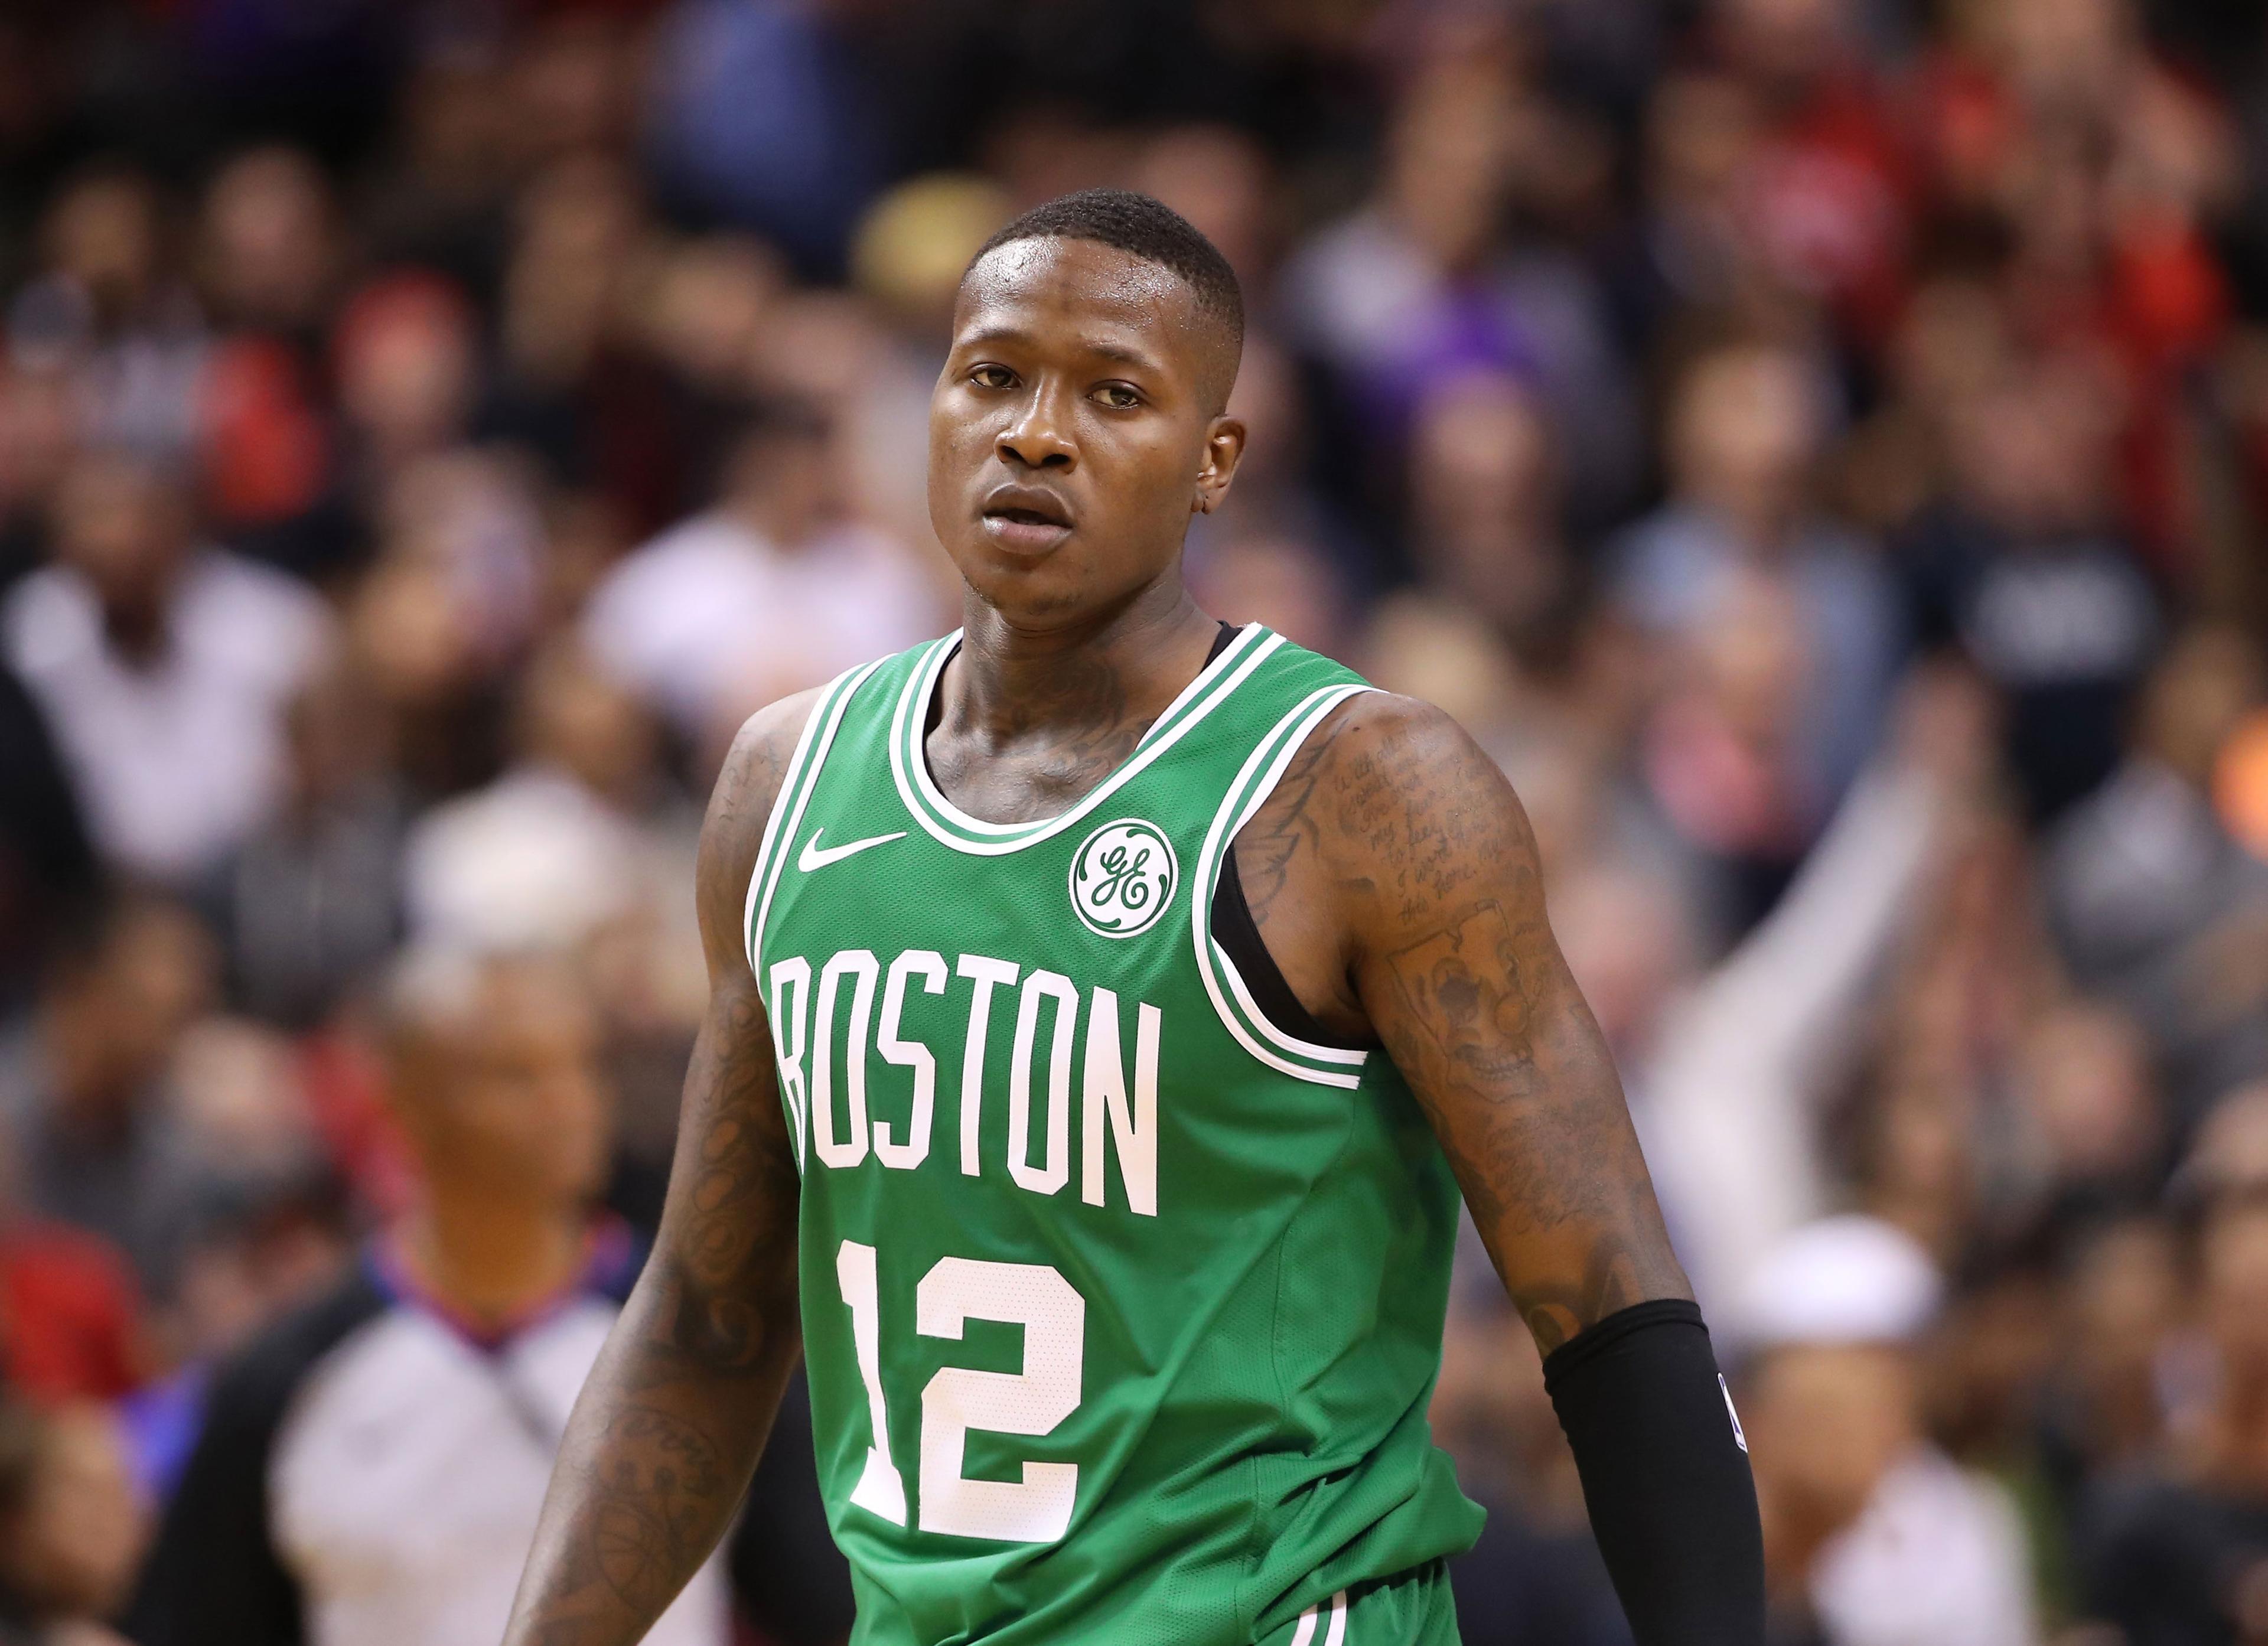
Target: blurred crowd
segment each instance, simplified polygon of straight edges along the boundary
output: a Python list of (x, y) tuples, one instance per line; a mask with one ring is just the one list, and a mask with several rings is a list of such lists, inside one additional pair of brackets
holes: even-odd
[[(1504, 763), (1535, 822), (1558, 936), (1615, 1050), (1674, 1233), (1711, 1319), (1758, 1477), (1779, 1646), (2262, 1646), (2268, 1621), (2268, 25), (2250, 0), (13, 0), (0, 15), (0, 1642), (164, 1642), (167, 1501), (211, 1440), (207, 1392), (358, 1270), (395, 1300), (454, 1297), (465, 1344), (493, 1349), (584, 1249), (652, 1228), (703, 981), (690, 897), (699, 809), (731, 731), (755, 706), (953, 626), (959, 602), (924, 517), (925, 403), (964, 261), (1015, 209), (1097, 182), (1151, 191), (1212, 236), (1241, 274), (1255, 322), (1235, 398), (1252, 449), (1232, 498), (1190, 540), (1198, 597), (1446, 706)], [(1483, 1260), (1460, 1276), (1434, 1422), (1491, 1523), (1455, 1576), (1469, 1642), (1626, 1642), (1535, 1361)], [(816, 1646), (848, 1627), (792, 1410), (729, 1563), (743, 1640)], [(451, 956), (556, 964), (537, 1029), (406, 1022), (388, 980)], [(575, 1135), (594, 1092), (604, 1117), (590, 1155), (495, 1142)], [(508, 1087), (538, 1120), (482, 1133)]]

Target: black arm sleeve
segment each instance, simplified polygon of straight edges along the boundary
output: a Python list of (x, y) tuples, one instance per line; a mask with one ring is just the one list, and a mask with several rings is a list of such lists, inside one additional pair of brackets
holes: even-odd
[(1546, 1385), (1577, 1462), (1593, 1530), (1638, 1646), (1761, 1646), (1765, 1632), (1761, 1524), (1747, 1453), (1697, 1306), (1683, 1300), (1657, 1300), (1622, 1309), (1554, 1351), (1544, 1362)]

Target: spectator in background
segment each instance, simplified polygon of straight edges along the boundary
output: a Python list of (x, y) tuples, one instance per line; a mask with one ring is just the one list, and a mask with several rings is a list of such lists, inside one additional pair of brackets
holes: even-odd
[(6, 662), (0, 660), (0, 1017), (30, 990), (40, 958), (70, 919), (85, 912), (95, 897), (99, 870), (77, 798), (40, 705)]
[(1510, 243), (1501, 235), (1519, 119), (1532, 96), (1513, 69), (1516, 55), (1500, 34), (1476, 41), (1457, 39), (1454, 22), (1446, 48), (1419, 68), (1396, 106), (1377, 195), (1358, 211), (1315, 233), (1286, 263), (1280, 298), (1297, 348), (1326, 369), (1342, 402), (1329, 455), (1350, 466), (1339, 480), (1374, 510), (1391, 510), (1411, 413), (1427, 389), (1442, 378), (1485, 369), (1528, 378), (1550, 411), (1567, 461), (1571, 506), (1587, 521), (1613, 517), (1633, 490), (1638, 430), (1632, 397), (1616, 366), (1607, 314), (1596, 287), (1580, 262), (1550, 246)]
[(330, 639), (331, 620), (313, 595), (282, 577), (197, 542), (183, 484), (158, 467), (114, 449), (83, 458), (63, 481), (55, 503), (57, 562), (23, 580), (0, 607), (0, 653), (21, 675), (44, 709), (85, 805), (96, 842), (113, 863), (161, 882), (184, 886), (214, 866), (265, 819), (284, 781), (282, 719), (284, 704), (317, 665)]
[(902, 546), (843, 516), (834, 435), (828, 423), (802, 404), (774, 403), (758, 408), (727, 455), (718, 503), (635, 551), (593, 593), (585, 628), (600, 661), (658, 702), (675, 729), (714, 763), (747, 714), (765, 702), (822, 681), (848, 666), (908, 647), (931, 633), (937, 614), (930, 587)]
[(2195, 1409), (2185, 1413), (2172, 1453), (2139, 1480), (2109, 1487), (2098, 1509), (2097, 1532), (2081, 1561), (2091, 1613), (2125, 1630), (2125, 1639), (2152, 1646), (2218, 1646), (2257, 1637), (2268, 1613), (2268, 1207), (2258, 1158), (2221, 1161), (2200, 1150), (2191, 1176), (2204, 1201), (2194, 1224), (2191, 1258), (2198, 1315), (2212, 1361)]
[(170, 1075), (182, 1032), (212, 998), (214, 959), (208, 936), (175, 904), (129, 897), (114, 902), (85, 922), (54, 960), (32, 1013), (0, 1041), (0, 1121), (15, 1147), (27, 1209), (101, 1236), (126, 1253), (148, 1292), (166, 1296), (173, 1275), (173, 1236), (199, 1173), (195, 1144), (174, 1109)]
[(2234, 841), (2214, 807), (2212, 786), (2218, 756), (2268, 688), (2261, 658), (2246, 637), (2226, 628), (2204, 626), (2178, 636), (2150, 674), (2131, 719), (2126, 753), (2108, 781), (2064, 816), (2048, 840), (2041, 885), (2051, 929), (2077, 981), (2119, 999), (2145, 1023), (2169, 1084), (2176, 1132), (2187, 1132), (2224, 1091), (2268, 1073), (2268, 971), (2246, 960), (2268, 930), (2268, 862)]
[(124, 1646), (104, 1625), (123, 1601), (144, 1545), (147, 1518), (134, 1493), (114, 1425), (100, 1408), (76, 1405), (46, 1412), (10, 1400), (0, 1402), (0, 1642), (7, 1646)]
[(401, 934), (401, 862), (409, 805), (390, 763), (381, 716), (364, 682), (335, 665), (312, 678), (291, 701), (284, 715), (287, 771), (282, 800), (274, 816), (232, 855), (204, 891), (225, 953), (228, 996), (244, 1011), (288, 1028), (306, 1029), (321, 1024), (348, 989), (383, 962)]
[(14, 1204), (12, 1179), (20, 1175), (11, 1149), (0, 1160), (0, 1184), (8, 1184), (0, 1201), (0, 1385), (42, 1404), (80, 1400), (114, 1400), (130, 1392), (150, 1369), (137, 1286), (122, 1254), (113, 1244), (88, 1231), (26, 1213)]
[[(1717, 966), (1664, 1002), (1656, 1023), (1620, 1026), (1618, 1051), (1632, 1059), (1632, 1109), (1682, 1258), (1705, 1306), (1731, 1304), (1761, 1260), (1793, 1229), (1830, 1211), (1833, 1185), (1825, 1166), (1825, 1109), (1845, 1077), (1868, 1008), (1880, 999), (1891, 952), (1917, 923), (1916, 895), (1956, 831), (1985, 768), (1988, 726), (1973, 685), (1953, 674), (1918, 680), (1901, 707), (1897, 738), (1853, 789), (1778, 907)], [(1596, 942), (1579, 931), (1579, 952)], [(1609, 988), (1610, 1003), (1628, 991)]]
[[(269, 1331), (216, 1376), (199, 1442), (168, 1511), (132, 1614), (138, 1646), (491, 1646), (503, 1629), (570, 1408), (635, 1276), (638, 1256), (618, 1225), (593, 1224), (589, 1210), (604, 1171), (609, 1099), (598, 1077), (591, 1004), (571, 974), (556, 963), (435, 949), (413, 952), (394, 981), (389, 1028), (389, 1088), (418, 1160), (423, 1192), (409, 1216), (380, 1238), (340, 1289)], [(722, 1577), (713, 1564), (696, 1578), (650, 1637), (660, 1646), (719, 1646), (726, 1637)]]
[(1618, 602), (1646, 630), (1692, 642), (1705, 636), (1747, 577), (1787, 605), (1795, 622), (1787, 637), (1810, 675), (1808, 688), (1786, 709), (1795, 716), (1781, 782), (1813, 830), (1853, 777), (1877, 736), (1904, 642), (1896, 587), (1874, 547), (1819, 511), (1816, 467), (1833, 416), (1817, 366), (1788, 349), (1749, 345), (1705, 354), (1683, 374), (1675, 393), (1665, 435), (1673, 494), (1666, 507), (1632, 527), (1620, 541), (1613, 576)]
[(1732, 1319), (1739, 1360), (1739, 1408), (1751, 1451), (1764, 1521), (1775, 1646), (2029, 1646), (2036, 1639), (2023, 1535), (2013, 1507), (1996, 1486), (1961, 1471), (1925, 1437), (1918, 1352), (1941, 1297), (1941, 1282), (1926, 1253), (1908, 1238), (1874, 1219), (1848, 1216), (1810, 1224), (1772, 1249), (1751, 1276)]
[(1955, 409), (1951, 417), (1955, 483), (1950, 499), (1922, 518), (1901, 549), (1920, 610), (1925, 638), (1955, 640), (2007, 701), (2008, 756), (2032, 817), (2049, 819), (2094, 790), (2116, 767), (2127, 700), (2153, 659), (2161, 630), (2155, 595), (2111, 519), (2107, 486), (2117, 425), (2106, 410), (2114, 392), (2088, 361), (2072, 356), (2021, 368)]
[(37, 237), (43, 274), (20, 290), (8, 311), (6, 342), (16, 364), (64, 385), (87, 433), (159, 460), (176, 461), (188, 455), (195, 435), (200, 380), (208, 363), (209, 341), (188, 285), (169, 264), (162, 200), (151, 177), (126, 165), (99, 161), (73, 178), (45, 213)]
[(1410, 452), (1410, 558), (1442, 597), (1484, 619), (1518, 655), (1547, 662), (1567, 644), (1576, 569), (1564, 538), (1562, 459), (1548, 414), (1531, 389), (1506, 373), (1479, 372), (1437, 383), (1422, 397), (1417, 410)]
[(828, 7), (791, 4), (783, 0), (678, 0), (659, 33), (647, 110), (647, 143), (664, 184), (700, 216), (760, 230), (786, 248), (808, 274), (836, 273), (857, 214), (885, 180), (882, 129), (852, 54), (836, 34)]
[(490, 948), (573, 948), (603, 925), (652, 900), (681, 852), (671, 856), (649, 820), (666, 805), (652, 723), (642, 704), (571, 638), (560, 640), (532, 664), (523, 680), (515, 713), (514, 763), (494, 783), (430, 810), (414, 829), (405, 847), (403, 878), (411, 930), (423, 942)]

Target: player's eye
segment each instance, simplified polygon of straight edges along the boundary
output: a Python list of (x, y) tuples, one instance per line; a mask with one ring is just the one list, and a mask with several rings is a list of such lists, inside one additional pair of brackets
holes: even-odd
[(976, 366), (968, 372), (968, 380), (976, 386), (988, 389), (1005, 389), (1013, 386), (1014, 374), (1004, 366), (988, 364)]
[(1127, 384), (1121, 383), (1109, 383), (1101, 386), (1094, 392), (1093, 397), (1109, 408), (1123, 410), (1135, 408), (1142, 403), (1140, 393)]

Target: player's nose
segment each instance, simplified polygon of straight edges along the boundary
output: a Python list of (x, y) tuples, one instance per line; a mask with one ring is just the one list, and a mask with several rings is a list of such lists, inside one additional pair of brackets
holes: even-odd
[(1079, 452), (1071, 427), (1070, 409), (1062, 391), (1042, 383), (1035, 387), (996, 440), (996, 454), (1004, 463), (1028, 468), (1068, 471), (1077, 467)]

